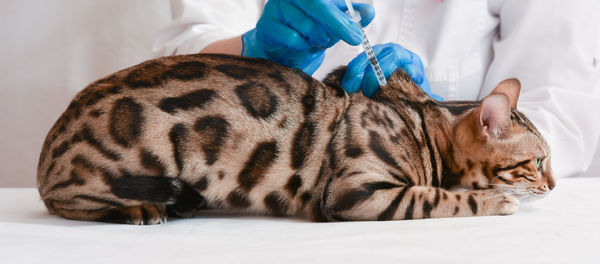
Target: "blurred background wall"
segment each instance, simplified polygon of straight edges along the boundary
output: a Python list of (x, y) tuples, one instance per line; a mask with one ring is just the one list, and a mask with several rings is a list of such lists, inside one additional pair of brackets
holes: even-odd
[[(126, 67), (131, 66), (153, 57), (151, 47), (155, 34), (170, 21), (170, 9), (168, 0), (22, 0), (0, 0), (0, 187), (35, 187), (37, 161), (42, 143), (46, 134), (54, 122), (64, 110), (74, 95), (92, 81)], [(600, 158), (597, 154), (595, 161), (587, 175), (600, 176)]]
[(152, 44), (155, 34), (170, 21), (170, 9), (168, 0), (23, 0), (0, 0), (0, 187), (35, 187), (37, 161), (44, 137), (54, 122), (64, 110), (74, 95), (92, 81), (126, 67), (134, 65), (152, 57)]

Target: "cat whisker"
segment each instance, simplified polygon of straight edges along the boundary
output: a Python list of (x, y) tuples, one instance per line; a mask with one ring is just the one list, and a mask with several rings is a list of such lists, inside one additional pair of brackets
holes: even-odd
[(486, 185), (493, 186), (511, 186), (513, 185), (503, 184), (493, 184), (490, 183)]
[(526, 186), (516, 185), (497, 184), (496, 184), (491, 184), (489, 185), (496, 186), (495, 190), (514, 190), (523, 191), (527, 191), (527, 190)]
[(524, 193), (516, 191), (506, 191), (505, 193), (503, 190), (501, 194), (494, 195), (487, 197), (484, 198), (484, 200), (494, 199), (493, 198), (509, 195), (522, 194)]
[(530, 193), (524, 189), (518, 188), (497, 188), (494, 190), (497, 190), (503, 192), (508, 192), (522, 194)]
[(482, 200), (487, 200), (503, 196), (508, 195), (509, 194), (497, 194), (499, 195), (488, 196), (490, 197), (486, 197)]
[(526, 195), (523, 196), (519, 197), (517, 197), (521, 200), (526, 200), (530, 198), (535, 199), (539, 198), (539, 196), (530, 194)]

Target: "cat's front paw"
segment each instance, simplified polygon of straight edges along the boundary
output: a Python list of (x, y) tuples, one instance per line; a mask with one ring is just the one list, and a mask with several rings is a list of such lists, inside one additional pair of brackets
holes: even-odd
[(513, 214), (518, 210), (520, 203), (518, 199), (511, 195), (502, 195), (493, 199), (492, 198), (492, 203), (490, 204), (490, 208), (491, 210), (490, 215), (508, 215)]

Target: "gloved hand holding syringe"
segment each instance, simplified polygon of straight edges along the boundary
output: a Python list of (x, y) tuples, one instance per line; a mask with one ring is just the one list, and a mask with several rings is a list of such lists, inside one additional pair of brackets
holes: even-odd
[(353, 9), (352, 4), (350, 0), (345, 0), (348, 10), (347, 12), (351, 20), (357, 24), (361, 28), (363, 35), (363, 40), (361, 44), (368, 58), (368, 60), (377, 78), (380, 87), (384, 87), (387, 82), (383, 72), (380, 66), (376, 56), (368, 39), (364, 29), (360, 24), (361, 18), (360, 14)]
[[(375, 10), (372, 5), (363, 3), (353, 3), (349, 6), (349, 1), (335, 0), (268, 0), (262, 14), (255, 27), (242, 35), (242, 50), (241, 55), (251, 57), (268, 59), (289, 67), (297, 68), (312, 76), (325, 60), (327, 50), (332, 47), (341, 40), (350, 45), (363, 44), (365, 52), (359, 54), (347, 64), (347, 68), (341, 83), (343, 89), (350, 94), (360, 91), (365, 95), (371, 97), (384, 85), (387, 77), (401, 67), (425, 92), (435, 97), (431, 92), (420, 58), (409, 50), (396, 43), (385, 43), (375, 45), (371, 48), (362, 28), (368, 26), (375, 16)], [(384, 20), (378, 23), (389, 23)]]

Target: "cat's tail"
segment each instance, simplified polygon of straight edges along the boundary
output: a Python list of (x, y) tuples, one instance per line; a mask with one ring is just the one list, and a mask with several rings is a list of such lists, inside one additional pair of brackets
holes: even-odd
[(196, 190), (187, 183), (177, 178), (149, 176), (126, 176), (111, 180), (112, 192), (119, 198), (136, 200), (148, 203), (164, 204), (170, 216), (186, 217), (197, 211), (207, 207), (207, 200)]
[(42, 199), (51, 213), (68, 219), (134, 224), (157, 224), (166, 222), (167, 216), (186, 217), (198, 211), (207, 207), (207, 199), (189, 184), (177, 178), (158, 176), (137, 175), (133, 176), (125, 173), (119, 177), (105, 172), (102, 184), (97, 181), (85, 181), (75, 173), (68, 179), (54, 185), (41, 193)]

